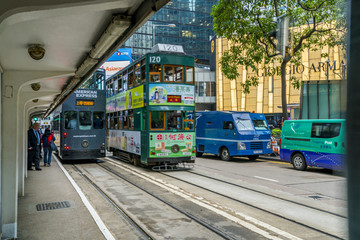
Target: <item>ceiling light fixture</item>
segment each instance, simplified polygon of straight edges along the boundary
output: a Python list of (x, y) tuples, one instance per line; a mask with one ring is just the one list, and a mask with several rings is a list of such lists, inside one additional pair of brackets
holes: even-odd
[(40, 83), (33, 83), (32, 85), (31, 83), (31, 88), (35, 91), (36, 91), (40, 90), (41, 86), (40, 87)]
[(28, 52), (32, 59), (33, 58), (35, 60), (40, 60), (44, 57), (45, 53), (45, 50), (41, 45), (37, 44), (32, 44), (34, 45), (30, 45), (28, 49)]

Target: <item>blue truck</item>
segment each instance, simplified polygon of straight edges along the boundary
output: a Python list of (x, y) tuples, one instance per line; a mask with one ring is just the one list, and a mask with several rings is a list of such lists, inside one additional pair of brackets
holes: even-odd
[(196, 137), (197, 157), (201, 157), (203, 153), (207, 153), (214, 154), (221, 157), (221, 159), (226, 161), (230, 160), (232, 156), (244, 156), (249, 158), (250, 160), (254, 160), (258, 158), (260, 154), (269, 154), (273, 152), (271, 148), (271, 132), (265, 117), (264, 114), (246, 112), (224, 111), (206, 111), (204, 112), (196, 112)]

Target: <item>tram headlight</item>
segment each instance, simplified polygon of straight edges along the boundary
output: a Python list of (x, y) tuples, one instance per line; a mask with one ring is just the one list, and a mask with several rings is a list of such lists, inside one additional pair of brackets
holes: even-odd
[(237, 146), (237, 150), (246, 150), (246, 146), (245, 143), (239, 142), (238, 142)]
[(267, 149), (271, 149), (271, 142), (270, 140), (267, 144)]

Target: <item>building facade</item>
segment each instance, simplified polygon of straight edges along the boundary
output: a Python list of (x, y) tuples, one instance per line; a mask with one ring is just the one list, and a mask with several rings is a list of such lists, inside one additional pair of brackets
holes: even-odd
[[(133, 59), (135, 59), (149, 52), (153, 46), (158, 43), (172, 44), (177, 45), (182, 45), (186, 54), (194, 56), (199, 64), (209, 65), (210, 51), (210, 37), (215, 35), (213, 28), (213, 23), (211, 15), (210, 15), (213, 5), (217, 4), (218, 0), (172, 0), (160, 10), (156, 13), (125, 43), (123, 47), (132, 48)], [(175, 27), (168, 27), (169, 23), (175, 25)]]
[[(325, 92), (325, 87), (315, 88), (316, 82), (325, 83), (337, 83), (345, 79), (346, 59), (342, 50), (338, 47), (331, 48), (325, 47), (317, 51), (305, 50), (302, 54), (302, 62), (298, 67), (288, 62), (287, 71), (286, 98), (290, 115), (292, 119), (305, 118), (320, 118), (319, 113), (324, 101), (328, 101), (329, 110), (329, 114), (321, 114), (321, 116), (328, 116), (335, 118), (334, 113), (330, 116), (330, 112), (335, 112), (331, 107), (333, 102), (339, 101), (344, 98), (344, 91), (337, 87), (327, 87), (328, 94), (323, 93), (321, 89)], [(221, 70), (220, 60), (224, 52), (230, 48), (231, 42), (224, 38), (218, 38), (216, 41), (216, 81), (217, 85), (216, 110), (246, 111), (253, 111), (277, 118), (282, 114), (280, 63), (261, 66), (261, 70), (256, 73), (248, 70), (243, 66), (237, 67), (241, 75), (235, 80), (228, 80)], [(257, 75), (259, 79), (259, 83), (257, 87), (251, 87), (249, 95), (244, 93), (241, 84), (246, 78)], [(300, 80), (302, 84), (300, 89), (294, 88), (289, 79), (293, 76)], [(321, 57), (321, 53), (327, 53), (329, 57), (325, 58)], [(308, 102), (303, 101), (304, 105), (303, 107), (300, 100), (304, 97)], [(337, 118), (341, 118), (341, 114), (336, 114)], [(301, 114), (306, 112), (307, 115)], [(317, 107), (313, 106), (317, 103)], [(343, 109), (338, 111), (345, 111)]]

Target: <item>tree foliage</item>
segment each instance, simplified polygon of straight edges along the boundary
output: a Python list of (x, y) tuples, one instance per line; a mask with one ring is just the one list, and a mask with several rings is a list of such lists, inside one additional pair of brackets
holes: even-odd
[[(306, 49), (310, 49), (315, 51), (325, 46), (331, 47), (344, 43), (345, 21), (345, 15), (344, 11), (346, 4), (346, 0), (219, 0), (219, 3), (213, 7), (212, 14), (214, 22), (214, 29), (219, 37), (224, 37), (231, 41), (232, 45), (229, 50), (224, 52), (220, 62), (223, 72), (229, 80), (234, 80), (241, 75), (238, 71), (238, 65), (243, 65), (248, 69), (252, 69), (255, 73), (263, 66), (268, 64), (277, 62), (281, 64), (283, 118), (287, 119), (286, 88), (286, 66), (288, 62), (297, 65), (301, 64), (301, 52)], [(277, 41), (274, 36), (277, 26), (277, 19), (284, 15), (289, 16), (291, 20), (290, 28), (296, 26), (295, 30), (291, 32), (291, 40), (286, 52), (285, 56), (281, 56), (276, 50)], [(249, 93), (250, 86), (258, 86), (258, 77), (249, 77), (242, 85), (244, 93)], [(292, 77), (291, 82), (293, 86), (299, 88), (300, 84), (296, 78)], [(322, 57), (326, 57), (325, 53)]]

